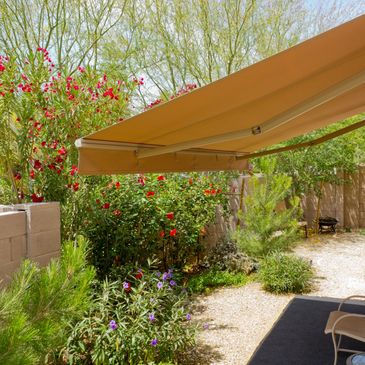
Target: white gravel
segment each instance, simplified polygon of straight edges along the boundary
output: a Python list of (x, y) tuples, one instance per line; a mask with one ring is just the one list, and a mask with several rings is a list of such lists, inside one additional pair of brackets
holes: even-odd
[[(197, 351), (185, 357), (188, 365), (242, 365), (246, 364), (256, 348), (271, 328), (287, 304), (294, 297), (290, 295), (274, 295), (264, 292), (258, 283), (250, 283), (243, 287), (218, 289), (208, 296), (203, 295), (196, 298), (194, 317), (201, 325), (205, 324), (209, 326), (199, 335)], [(365, 236), (357, 234), (339, 234), (334, 236), (324, 235), (315, 238), (309, 239), (295, 249), (296, 254), (312, 261), (318, 276), (315, 290), (310, 295), (341, 298), (353, 294), (365, 294)]]

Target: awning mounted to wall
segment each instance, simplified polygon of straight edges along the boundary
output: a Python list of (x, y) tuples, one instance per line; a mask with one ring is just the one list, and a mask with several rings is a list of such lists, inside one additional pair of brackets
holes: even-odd
[(319, 128), (365, 111), (365, 15), (355, 19), (289, 49), (208, 85), (107, 128), (75, 141), (79, 151), (79, 169), (81, 174), (95, 175), (120, 173), (198, 171), (245, 169), (247, 161), (240, 157), (263, 148)]

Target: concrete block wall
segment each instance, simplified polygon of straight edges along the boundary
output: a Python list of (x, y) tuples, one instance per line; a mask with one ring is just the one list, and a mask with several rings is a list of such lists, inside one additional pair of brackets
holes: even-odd
[(59, 256), (61, 243), (60, 234), (60, 210), (59, 203), (54, 202), (48, 203), (38, 203), (20, 204), (12, 206), (0, 206), (0, 280), (7, 282), (11, 276), (19, 267), (24, 258), (28, 258), (43, 266), (47, 265), (52, 258)]

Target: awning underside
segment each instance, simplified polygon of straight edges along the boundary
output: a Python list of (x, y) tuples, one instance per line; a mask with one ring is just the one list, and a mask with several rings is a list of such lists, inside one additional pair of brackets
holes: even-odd
[(314, 130), (365, 111), (365, 15), (356, 19), (218, 81), (110, 127), (90, 135), (78, 141), (80, 157), (79, 164), (80, 174), (109, 174), (137, 172), (196, 171), (245, 169), (246, 160), (236, 160), (236, 156), (240, 156)]

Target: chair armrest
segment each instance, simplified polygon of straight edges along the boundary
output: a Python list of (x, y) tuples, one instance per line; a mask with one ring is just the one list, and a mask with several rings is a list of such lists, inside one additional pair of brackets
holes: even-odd
[(361, 295), (352, 295), (348, 297), (343, 299), (340, 303), (338, 309), (339, 311), (344, 303), (345, 305), (345, 302), (351, 299), (356, 298), (361, 298), (365, 300), (365, 296)]
[(346, 318), (353, 317), (364, 318), (365, 320), (365, 315), (361, 314), (357, 314), (349, 313), (347, 314), (345, 314), (337, 319), (334, 323), (332, 327), (332, 335), (336, 334), (335, 333), (336, 327), (342, 320)]

